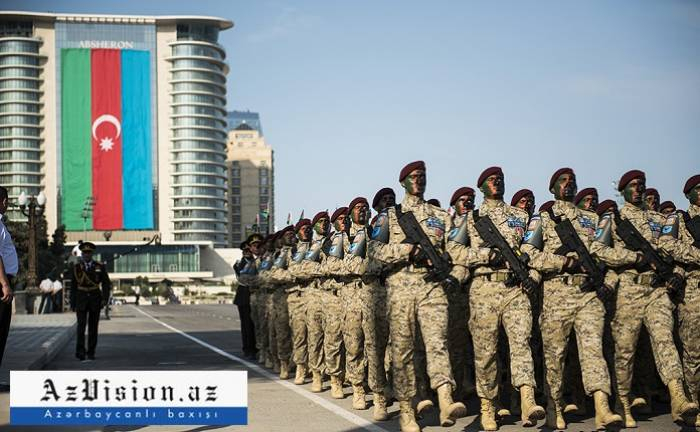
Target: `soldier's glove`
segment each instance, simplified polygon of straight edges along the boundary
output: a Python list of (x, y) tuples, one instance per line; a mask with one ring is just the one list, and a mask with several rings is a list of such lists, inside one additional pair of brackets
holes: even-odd
[(420, 246), (416, 244), (411, 251), (409, 255), (409, 261), (413, 264), (418, 267), (428, 267), (428, 257), (427, 255)]
[(682, 293), (685, 286), (685, 279), (681, 275), (677, 273), (673, 273), (673, 275), (668, 279), (667, 284), (667, 290), (669, 294), (673, 297), (680, 295)]
[(537, 288), (539, 284), (533, 279), (529, 277), (522, 282), (521, 286), (524, 292), (529, 295), (533, 293)]
[(649, 261), (644, 254), (639, 253), (636, 260), (634, 264), (635, 269), (640, 272), (644, 272), (650, 270), (651, 266)]
[(567, 257), (562, 270), (567, 273), (571, 274), (575, 274), (586, 273), (582, 267), (581, 262), (578, 258)]
[(499, 250), (495, 249), (491, 249), (489, 256), (489, 267), (496, 269), (501, 269), (506, 267), (506, 261), (503, 255)]

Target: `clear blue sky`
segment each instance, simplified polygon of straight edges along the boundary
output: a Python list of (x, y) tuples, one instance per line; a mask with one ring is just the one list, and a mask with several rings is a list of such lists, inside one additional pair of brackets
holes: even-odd
[(535, 191), (538, 205), (551, 197), (546, 187), (552, 171), (562, 166), (572, 166), (578, 174), (579, 187), (596, 186), (603, 199), (613, 197), (611, 182), (633, 167), (647, 171), (647, 184), (658, 188), (663, 199), (671, 199), (684, 208), (688, 205), (681, 189), (688, 176), (700, 173), (700, 2), (663, 0), (562, 2), (558, 1), (445, 1), (423, 2), (333, 1), (65, 1), (3, 0), (3, 9), (85, 13), (217, 15), (235, 21), (235, 27), (221, 34), (231, 68), (228, 80), (228, 108), (260, 111), (266, 137), (275, 149), (277, 225), (285, 224), (287, 212), (313, 214), (316, 210), (345, 205), (356, 195), (371, 197), (383, 185), (399, 189), (398, 172), (406, 162), (422, 158), (428, 165), (428, 197), (440, 198), (444, 206), (457, 186), (473, 185), (484, 167), (500, 164), (506, 173), (506, 200), (517, 190), (527, 186)]

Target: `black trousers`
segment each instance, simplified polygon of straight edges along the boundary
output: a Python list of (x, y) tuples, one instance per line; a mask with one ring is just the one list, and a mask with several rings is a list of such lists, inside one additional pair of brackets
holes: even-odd
[(251, 315), (251, 308), (249, 302), (247, 303), (237, 305), (241, 323), (242, 350), (246, 354), (254, 354), (256, 351), (256, 343), (254, 327)]
[[(94, 356), (98, 338), (98, 327), (102, 300), (102, 296), (99, 290), (91, 291), (76, 291), (76, 298), (77, 327), (76, 350), (76, 355), (80, 357), (87, 355)], [(87, 353), (85, 347), (85, 335), (86, 325), (88, 332), (88, 340)]]

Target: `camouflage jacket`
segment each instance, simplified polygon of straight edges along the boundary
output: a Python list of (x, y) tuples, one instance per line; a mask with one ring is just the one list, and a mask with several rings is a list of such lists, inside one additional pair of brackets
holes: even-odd
[(693, 245), (695, 241), (686, 226), (686, 214), (688, 218), (700, 217), (700, 206), (691, 205), (685, 214), (681, 211), (676, 212), (668, 216), (662, 229), (661, 235), (659, 238), (659, 247), (671, 255), (677, 262), (682, 263), (689, 272), (689, 276), (694, 277), (700, 277), (700, 248)]

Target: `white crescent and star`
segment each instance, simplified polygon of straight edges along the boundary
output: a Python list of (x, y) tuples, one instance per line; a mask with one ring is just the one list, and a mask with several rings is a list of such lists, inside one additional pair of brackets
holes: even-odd
[(116, 129), (116, 135), (113, 137), (105, 137), (101, 139), (99, 144), (102, 151), (108, 151), (112, 149), (114, 145), (114, 140), (120, 137), (121, 129), (121, 124), (118, 118), (110, 114), (104, 114), (95, 119), (92, 125), (92, 135), (95, 140), (98, 140), (96, 133), (98, 127), (103, 123), (110, 123), (114, 125)]

